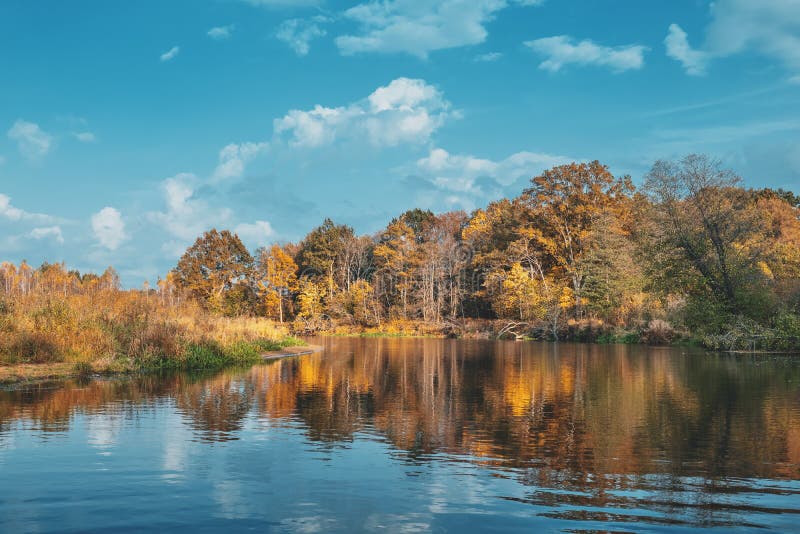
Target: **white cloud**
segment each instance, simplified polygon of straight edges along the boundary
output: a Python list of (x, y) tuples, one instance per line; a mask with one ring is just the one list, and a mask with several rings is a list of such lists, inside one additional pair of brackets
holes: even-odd
[(417, 186), (420, 192), (415, 201), (419, 207), (431, 209), (441, 209), (442, 205), (449, 209), (464, 209), (469, 211), (494, 199), (519, 194), (520, 190), (514, 190), (520, 180), (525, 181), (554, 166), (568, 163), (576, 159), (562, 156), (524, 151), (518, 152), (497, 161), (466, 154), (452, 154), (441, 148), (432, 148), (426, 157), (419, 159), (413, 168), (407, 170), (410, 178), (420, 179), (428, 185), (428, 189)]
[(125, 231), (125, 224), (119, 211), (112, 207), (105, 207), (91, 217), (91, 224), (95, 237), (101, 245), (109, 250), (116, 250), (127, 238)]
[(84, 132), (74, 132), (73, 135), (77, 140), (83, 143), (92, 143), (97, 140), (95, 134), (91, 132), (86, 131)]
[[(711, 4), (711, 21), (706, 30), (705, 43), (699, 50), (686, 49), (696, 61), (696, 54), (702, 55), (706, 59), (725, 57), (748, 51), (754, 51), (766, 57), (778, 60), (794, 75), (800, 74), (800, 2), (796, 0), (718, 0)], [(680, 38), (689, 43), (679, 26), (672, 24), (667, 39), (671, 37), (681, 44)], [(668, 55), (682, 62), (688, 74), (694, 74), (680, 54), (670, 53), (668, 44)], [(675, 32), (672, 28), (677, 28), (681, 33)]]
[(419, 79), (398, 78), (386, 86), (380, 87), (365, 99), (346, 106), (331, 108), (318, 105), (309, 111), (291, 110), (283, 117), (274, 121), (274, 129), (277, 136), (288, 136), (290, 145), (301, 147), (316, 147), (330, 144), (340, 139), (367, 139), (373, 146), (395, 146), (402, 143), (425, 143), (436, 129), (442, 126), (447, 118), (458, 115), (450, 111), (450, 106), (438, 89)]
[(36, 160), (45, 156), (51, 149), (53, 139), (51, 135), (41, 129), (37, 124), (20, 119), (18, 119), (9, 130), (7, 134), (9, 138), (17, 142), (18, 147), (23, 156), (32, 160)]
[(61, 228), (58, 226), (52, 226), (48, 227), (44, 227), (34, 228), (27, 236), (36, 240), (40, 240), (48, 238), (52, 238), (60, 244), (64, 244), (64, 240)]
[(337, 38), (336, 43), (342, 53), (346, 55), (365, 52), (408, 53), (425, 59), (431, 51), (482, 43), (486, 40), (488, 33), (485, 25), (493, 19), (495, 13), (511, 5), (537, 5), (539, 0), (373, 0), (357, 5), (345, 11), (344, 16), (359, 24), (361, 32), (356, 35), (344, 35)]
[(253, 249), (258, 247), (267, 245), (269, 241), (274, 237), (275, 233), (270, 223), (266, 221), (259, 220), (254, 223), (243, 223), (236, 226), (234, 231), (249, 248)]
[(308, 54), (310, 49), (310, 43), (313, 39), (327, 35), (326, 32), (320, 25), (329, 22), (329, 19), (323, 16), (316, 16), (310, 19), (292, 19), (284, 21), (278, 29), (276, 37), (290, 46), (298, 56), (304, 56)]
[(479, 62), (493, 62), (498, 60), (502, 58), (503, 54), (499, 52), (491, 52), (478, 55), (474, 58), (474, 61)]
[(255, 143), (249, 142), (238, 144), (233, 143), (226, 146), (219, 152), (219, 162), (212, 176), (212, 181), (217, 182), (241, 177), (244, 173), (247, 164), (260, 154), (265, 152), (268, 148), (269, 144), (265, 142)]
[(4, 194), (0, 194), (0, 216), (9, 220), (14, 221), (50, 222), (56, 220), (52, 217), (44, 214), (34, 213), (30, 213), (16, 207), (11, 204), (11, 198)]
[(669, 32), (664, 41), (666, 48), (666, 53), (669, 57), (678, 61), (682, 64), (687, 74), (696, 76), (705, 74), (707, 63), (709, 59), (709, 53), (699, 50), (693, 49), (689, 43), (687, 34), (681, 27), (676, 24), (671, 24), (669, 28)]
[(160, 55), (160, 61), (165, 62), (170, 61), (178, 55), (180, 51), (180, 46), (173, 46), (172, 48)]
[(212, 27), (207, 33), (208, 36), (216, 40), (223, 40), (229, 38), (235, 28), (234, 24), (224, 25), (225, 26)]
[[(195, 175), (188, 173), (182, 173), (165, 180), (162, 184), (162, 188), (166, 205), (166, 211), (147, 214), (149, 220), (183, 243), (193, 240), (207, 230), (215, 226), (222, 226), (230, 220), (232, 212), (227, 208), (216, 209), (210, 206), (205, 200), (197, 197), (195, 188), (199, 181)], [(180, 249), (182, 243), (173, 241), (169, 244), (169, 251), (173, 252)]]
[(593, 65), (597, 66), (608, 67), (615, 72), (621, 72), (641, 69), (644, 64), (644, 52), (648, 49), (640, 45), (628, 45), (616, 47), (610, 47), (599, 45), (588, 39), (577, 42), (570, 36), (562, 35), (528, 41), (524, 44), (538, 54), (547, 58), (539, 64), (539, 68), (552, 72), (556, 72), (566, 65), (573, 64), (581, 66)]
[(10, 220), (14, 221), (18, 221), (22, 219), (25, 215), (24, 211), (11, 205), (9, 196), (0, 193), (0, 215)]
[(509, 186), (521, 178), (530, 178), (549, 168), (574, 161), (574, 159), (562, 156), (524, 151), (515, 153), (508, 157), (499, 161), (480, 158), (470, 155), (452, 154), (441, 148), (433, 148), (427, 156), (417, 161), (417, 168), (428, 180), (439, 188), (453, 192), (482, 194), (478, 178), (489, 178), (501, 186)]

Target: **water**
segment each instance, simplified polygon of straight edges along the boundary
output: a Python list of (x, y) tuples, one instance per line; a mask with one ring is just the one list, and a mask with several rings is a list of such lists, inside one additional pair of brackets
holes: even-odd
[(326, 352), (208, 375), (147, 376), (113, 380), (75, 381), (0, 391), (0, 532), (259, 530), (281, 532), (379, 531), (400, 532), (608, 531), (627, 532), (718, 530), (800, 531), (800, 360), (693, 353), (685, 349), (474, 341), (336, 338), (323, 340)]

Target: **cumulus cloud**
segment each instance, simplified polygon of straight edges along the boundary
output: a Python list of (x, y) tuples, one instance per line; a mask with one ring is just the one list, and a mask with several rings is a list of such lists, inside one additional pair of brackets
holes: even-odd
[(236, 226), (233, 230), (249, 248), (253, 249), (258, 247), (265, 246), (273, 239), (275, 233), (270, 223), (266, 221), (259, 220), (253, 223), (243, 223)]
[(251, 142), (247, 142), (239, 144), (231, 143), (224, 147), (219, 154), (219, 162), (212, 176), (212, 181), (217, 182), (239, 178), (243, 175), (247, 164), (260, 154), (265, 152), (269, 147), (268, 143), (264, 142), (255, 143)]
[(160, 55), (160, 62), (167, 62), (175, 58), (179, 54), (180, 50), (180, 46), (173, 46), (172, 48), (165, 52)]
[(373, 146), (395, 146), (402, 143), (425, 143), (436, 129), (442, 126), (448, 118), (455, 115), (439, 90), (420, 79), (398, 78), (386, 86), (380, 87), (365, 99), (346, 106), (331, 108), (318, 105), (309, 111), (291, 110), (283, 117), (274, 121), (275, 136), (288, 138), (289, 145), (299, 147), (317, 147), (330, 144), (340, 139), (367, 139)]
[(10, 197), (4, 194), (0, 194), (0, 217), (12, 221), (49, 222), (54, 220), (54, 218), (48, 215), (36, 213), (31, 213), (23, 210), (12, 205)]
[(194, 239), (207, 230), (215, 226), (223, 226), (230, 220), (232, 212), (227, 208), (216, 209), (211, 206), (203, 199), (198, 197), (196, 188), (199, 183), (198, 177), (190, 173), (182, 173), (165, 180), (162, 184), (162, 188), (165, 204), (165, 211), (149, 213), (148, 217), (150, 221), (158, 225), (170, 235), (179, 239), (178, 246), (170, 246), (169, 252), (174, 252), (179, 249), (180, 245)]
[(711, 6), (711, 21), (706, 29), (705, 42), (703, 46), (696, 50), (689, 47), (688, 38), (683, 30), (675, 24), (671, 25), (666, 41), (668, 55), (682, 63), (688, 74), (701, 73), (705, 66), (705, 62), (713, 58), (726, 57), (747, 51), (754, 51), (764, 56), (779, 61), (794, 75), (800, 74), (800, 2), (796, 0), (717, 0)]
[(359, 25), (359, 33), (352, 35), (342, 35), (335, 40), (340, 52), (347, 55), (368, 52), (397, 53), (408, 53), (425, 59), (431, 51), (482, 43), (486, 40), (488, 33), (486, 25), (497, 12), (511, 5), (539, 5), (538, 0), (372, 0), (357, 5), (345, 11), (344, 16)]
[(323, 16), (316, 16), (310, 19), (292, 19), (284, 21), (278, 29), (276, 37), (290, 46), (298, 56), (304, 56), (308, 54), (310, 50), (310, 44), (312, 40), (326, 35), (326, 31), (320, 26), (330, 20)]
[(684, 68), (687, 74), (698, 76), (705, 74), (707, 62), (709, 58), (709, 53), (699, 50), (693, 49), (689, 43), (687, 34), (681, 27), (676, 24), (671, 24), (669, 28), (669, 32), (667, 36), (664, 40), (667, 56), (680, 62)]
[(53, 139), (51, 135), (41, 129), (38, 124), (26, 121), (22, 119), (18, 119), (7, 132), (8, 137), (17, 142), (19, 150), (23, 156), (31, 160), (37, 160), (45, 156), (51, 150)]
[(91, 224), (95, 237), (101, 245), (109, 250), (116, 250), (127, 238), (125, 231), (125, 224), (119, 211), (112, 207), (105, 207), (91, 217)]
[(546, 58), (539, 64), (539, 68), (552, 72), (556, 72), (566, 65), (573, 64), (581, 66), (591, 65), (610, 68), (613, 72), (621, 72), (641, 69), (644, 64), (644, 52), (648, 49), (644, 46), (638, 45), (629, 45), (614, 47), (610, 47), (599, 45), (588, 39), (577, 42), (570, 36), (562, 35), (526, 41), (524, 44), (538, 54)]
[(433, 148), (427, 156), (417, 161), (417, 169), (435, 185), (439, 188), (455, 192), (481, 193), (478, 178), (488, 178), (502, 186), (509, 186), (521, 178), (530, 178), (553, 166), (564, 164), (575, 160), (562, 156), (524, 151), (515, 153), (502, 160), (496, 161), (480, 158), (470, 155), (452, 154), (441, 148)]
[(38, 240), (51, 238), (60, 244), (64, 243), (63, 233), (59, 226), (51, 226), (49, 227), (38, 227), (33, 229), (27, 236), (33, 239)]
[(236, 25), (231, 24), (222, 26), (214, 27), (208, 30), (207, 35), (213, 39), (218, 40), (222, 40), (226, 39), (230, 37)]

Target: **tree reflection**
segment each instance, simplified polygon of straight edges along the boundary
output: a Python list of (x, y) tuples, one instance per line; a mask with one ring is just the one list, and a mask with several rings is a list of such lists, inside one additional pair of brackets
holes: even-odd
[[(413, 461), (425, 461), (430, 455), (441, 453), (497, 469), (513, 469), (513, 474), (530, 487), (567, 489), (590, 494), (594, 504), (625, 504), (612, 492), (626, 488), (648, 488), (650, 475), (661, 475), (660, 491), (669, 493), (668, 479), (685, 488), (689, 476), (714, 481), (732, 477), (794, 479), (800, 478), (800, 367), (785, 360), (768, 361), (706, 354), (684, 354), (678, 349), (651, 349), (643, 347), (436, 340), (327, 338), (325, 353), (277, 361), (247, 370), (231, 370), (212, 376), (172, 375), (35, 386), (0, 392), (0, 435), (20, 421), (45, 434), (66, 431), (76, 413), (140, 416), (142, 411), (173, 403), (198, 439), (208, 441), (239, 439), (248, 417), (300, 425), (309, 440), (331, 444), (353, 441), (360, 431), (381, 436)], [(565, 492), (555, 496), (539, 492), (530, 496), (533, 503), (567, 499)], [(729, 485), (712, 491), (729, 491)]]

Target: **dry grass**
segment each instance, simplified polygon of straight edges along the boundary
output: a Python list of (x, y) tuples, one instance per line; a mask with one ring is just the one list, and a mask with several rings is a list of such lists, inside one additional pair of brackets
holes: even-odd
[[(133, 291), (105, 290), (64, 295), (32, 292), (26, 295), (0, 296), (0, 365), (13, 366), (3, 368), (3, 376), (12, 376), (19, 371), (28, 376), (28, 364), (62, 364), (68, 368), (99, 371), (122, 371), (140, 368), (164, 368), (210, 367), (256, 359), (261, 351), (297, 342), (289, 338), (287, 330), (266, 319), (249, 317), (231, 318), (212, 316), (190, 303), (169, 305), (156, 295)], [(58, 366), (58, 373), (65, 371)]]

